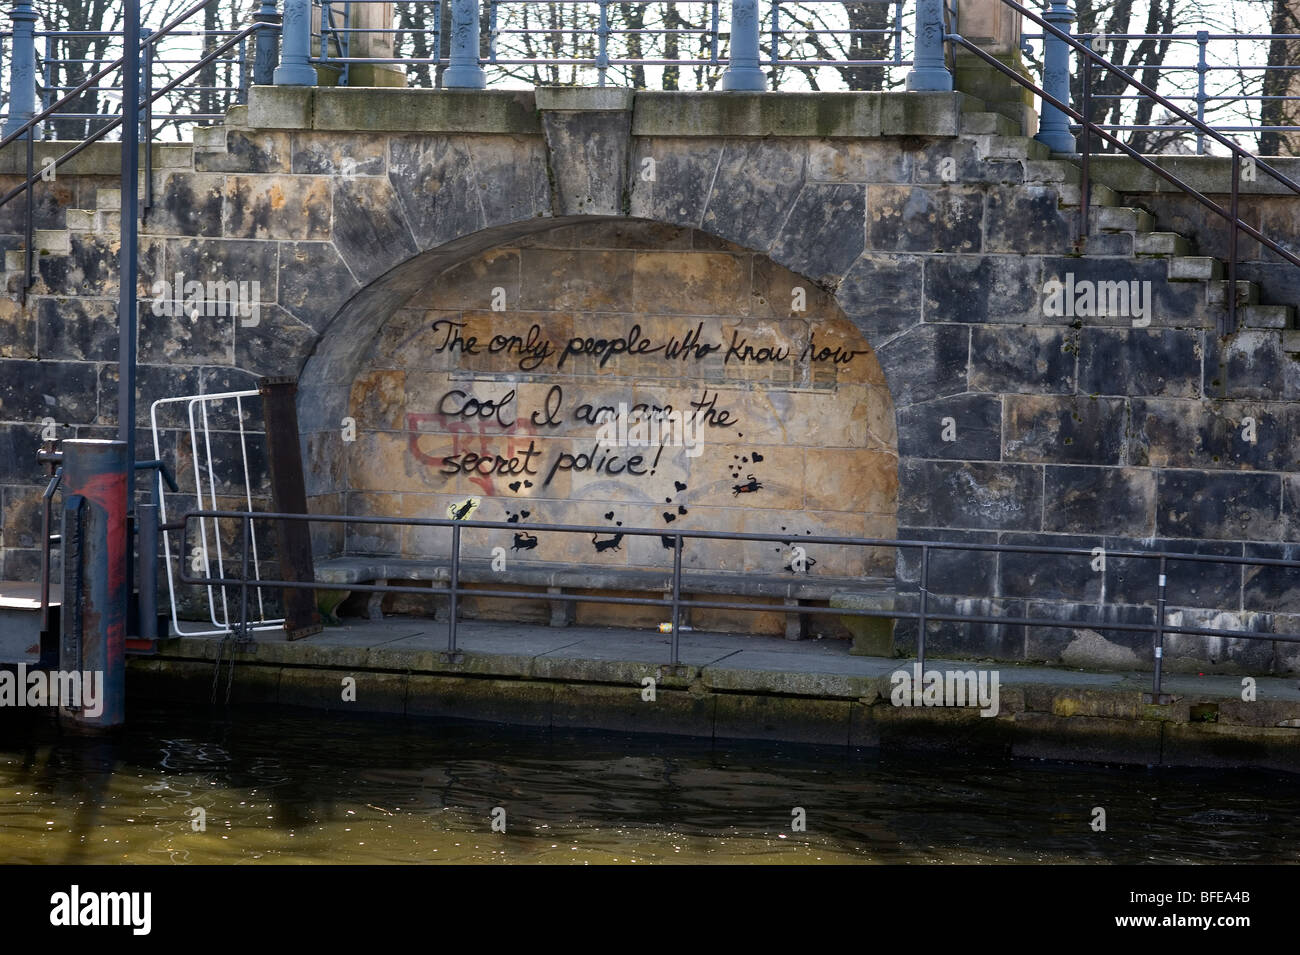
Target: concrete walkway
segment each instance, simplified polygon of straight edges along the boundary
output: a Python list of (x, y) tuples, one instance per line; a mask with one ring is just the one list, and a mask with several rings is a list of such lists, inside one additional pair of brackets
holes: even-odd
[[(762, 738), (868, 747), (995, 749), (1018, 755), (1148, 764), (1263, 766), (1300, 770), (1300, 689), (1295, 678), (1256, 677), (1253, 700), (1244, 700), (1240, 676), (1167, 674), (1162, 686), (1173, 702), (1155, 706), (1142, 700), (1151, 689), (1150, 672), (1086, 672), (1059, 667), (1025, 666), (928, 658), (925, 670), (996, 672), (998, 685), (997, 715), (982, 717), (975, 706), (893, 706), (891, 673), (912, 668), (912, 659), (850, 656), (846, 641), (685, 632), (680, 636), (681, 666), (669, 666), (670, 638), (658, 632), (465, 621), (458, 626), (458, 655), (447, 654), (447, 624), (419, 618), (393, 617), (377, 622), (355, 620), (292, 643), (276, 632), (257, 633), (255, 646), (235, 654), (232, 700), (393, 713), (463, 717), (514, 723), (737, 738)], [(131, 692), (203, 702), (209, 699), (221, 638), (182, 637), (162, 642), (159, 656), (132, 660)], [(223, 667), (233, 655), (227, 644)]]

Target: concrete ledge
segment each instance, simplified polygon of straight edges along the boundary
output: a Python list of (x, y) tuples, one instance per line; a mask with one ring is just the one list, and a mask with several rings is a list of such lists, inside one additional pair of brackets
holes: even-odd
[[(1260, 703), (1242, 703), (1236, 682), (1171, 678), (1167, 684), (1175, 702), (1161, 707), (1143, 703), (1144, 676), (1002, 666), (998, 713), (985, 718), (976, 707), (893, 706), (889, 673), (907, 665), (900, 660), (855, 658), (809, 647), (808, 654), (760, 649), (738, 651), (759, 666), (728, 666), (725, 647), (708, 651), (721, 657), (711, 664), (672, 666), (628, 659), (623, 649), (593, 647), (579, 655), (539, 627), (535, 643), (522, 636), (497, 638), (520, 652), (464, 652), (455, 659), (427, 647), (351, 646), (326, 634), (325, 642), (268, 640), (236, 656), (231, 702), (284, 704), (317, 709), (460, 718), (543, 727), (576, 727), (734, 739), (766, 739), (901, 751), (925, 750), (982, 751), (1027, 757), (1145, 765), (1252, 766), (1300, 772), (1300, 699), (1291, 680), (1260, 678)], [(129, 660), (129, 694), (192, 705), (210, 699), (219, 640), (187, 638), (163, 642), (159, 656)], [(218, 700), (224, 700), (229, 658), (217, 678)], [(355, 702), (342, 699), (346, 678), (355, 679)], [(655, 700), (645, 699), (645, 677), (654, 678)]]
[(252, 129), (304, 129), (338, 131), (378, 132), (540, 134), (541, 129), (532, 91), (394, 89), (390, 88), (325, 88), (264, 86), (251, 89), (245, 120)]
[(719, 137), (730, 136), (760, 137), (767, 136), (846, 138), (911, 135), (926, 136), (957, 136), (963, 96), (953, 93), (855, 92), (812, 93), (664, 92), (652, 91), (636, 93), (632, 132), (637, 136)]
[(635, 91), (629, 88), (607, 87), (537, 87), (534, 91), (536, 108), (540, 110), (557, 111), (625, 111), (632, 110)]
[[(56, 176), (111, 176), (120, 179), (122, 151), (119, 143), (92, 143), (80, 153), (58, 167)], [(156, 144), (152, 147), (154, 170), (186, 168), (192, 165), (192, 146), (188, 144)], [(15, 175), (22, 176), (26, 174), (26, 144), (20, 141), (10, 144), (0, 151), (0, 175)], [(41, 171), (43, 159), (59, 157), (78, 144), (73, 141), (36, 141), (33, 152), (34, 173)], [(140, 146), (142, 177), (145, 146)]]

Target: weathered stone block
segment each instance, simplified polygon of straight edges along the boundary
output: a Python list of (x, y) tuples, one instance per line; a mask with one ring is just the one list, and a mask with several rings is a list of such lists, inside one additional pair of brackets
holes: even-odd
[(960, 462), (922, 461), (903, 459), (900, 463), (900, 484), (899, 523), (904, 525), (981, 529), (1036, 530), (1040, 524), (1042, 497), (1040, 469), (1030, 465)]
[(1248, 540), (1277, 540), (1279, 527), (1281, 478), (1276, 474), (1220, 473), (1169, 470), (1159, 472), (1157, 531), (1171, 537)]
[(1004, 456), (1006, 460), (1060, 463), (1119, 465), (1124, 442), (1125, 404), (1122, 399), (1104, 399), (1064, 396), (1008, 395), (1005, 400), (1004, 437)]

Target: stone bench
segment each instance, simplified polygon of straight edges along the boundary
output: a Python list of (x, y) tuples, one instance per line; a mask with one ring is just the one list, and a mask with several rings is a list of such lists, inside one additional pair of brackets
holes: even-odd
[[(894, 581), (879, 578), (761, 574), (683, 569), (681, 594), (771, 598), (781, 600), (785, 608), (796, 608), (809, 601), (825, 601), (833, 608), (889, 611), (894, 609)], [(491, 560), (474, 558), (460, 561), (461, 584), (498, 584), (502, 590), (514, 586), (545, 588), (537, 599), (563, 595), (566, 590), (603, 590), (659, 593), (668, 600), (672, 593), (672, 573), (667, 570), (582, 566), (550, 562), (514, 562), (507, 574), (493, 569)], [(414, 581), (431, 583), (431, 593), (437, 598), (439, 587), (449, 587), (451, 575), (449, 561), (356, 555), (319, 559), (314, 563), (318, 582), (336, 586), (346, 600), (349, 585)], [(841, 616), (837, 619), (854, 635), (854, 652), (892, 655), (892, 618)], [(566, 627), (573, 622), (574, 601), (550, 599), (550, 626)], [(802, 639), (806, 630), (805, 614), (789, 613), (786, 617), (786, 639)], [(382, 619), (382, 592), (371, 593), (366, 610), (370, 620)], [(446, 595), (436, 602), (435, 619), (446, 621), (449, 603)]]

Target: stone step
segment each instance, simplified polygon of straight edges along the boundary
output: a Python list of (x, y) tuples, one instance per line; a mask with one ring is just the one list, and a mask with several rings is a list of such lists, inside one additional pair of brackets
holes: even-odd
[(1022, 133), (1015, 121), (1002, 113), (992, 112), (971, 112), (961, 114), (960, 121), (960, 129), (962, 133), (973, 135), (983, 135), (1003, 137), (1017, 137)]
[(1296, 309), (1292, 305), (1266, 305), (1254, 304), (1245, 306), (1238, 310), (1238, 319), (1241, 326), (1253, 328), (1284, 329), (1294, 327)]
[[(1237, 305), (1242, 306), (1258, 305), (1259, 301), (1259, 286), (1253, 281), (1237, 280)], [(1207, 283), (1206, 290), (1206, 304), (1221, 306), (1226, 304), (1226, 296), (1229, 283), (1227, 280), (1215, 280)]]
[(1094, 218), (1094, 228), (1106, 232), (1150, 232), (1154, 227), (1154, 219), (1151, 214), (1139, 208), (1126, 206), (1112, 206), (1099, 209)]
[(193, 129), (193, 148), (197, 151), (208, 151), (225, 152), (227, 147), (226, 134), (226, 127), (222, 125), (204, 127), (196, 125)]
[(59, 230), (33, 230), (33, 246), (40, 255), (61, 254), (68, 254), (71, 250), (71, 237), (69, 231), (65, 229)]
[(1170, 232), (1148, 232), (1135, 235), (1135, 253), (1139, 255), (1160, 256), (1187, 256), (1190, 250), (1190, 244), (1186, 238), (1176, 233)]
[(1024, 174), (1024, 181), (1028, 183), (1065, 183), (1076, 184), (1080, 181), (1081, 173), (1078, 167), (1067, 161), (1051, 159), (1045, 160), (1027, 159), (1023, 162)]
[(975, 137), (977, 152), (983, 159), (1033, 159), (1044, 160), (1049, 158), (1050, 150), (1047, 146), (1029, 137), (1017, 136), (980, 135)]
[(1181, 282), (1208, 281), (1222, 278), (1223, 264), (1216, 258), (1205, 256), (1174, 256), (1168, 260), (1168, 280)]
[[(1090, 207), (1106, 207), (1115, 206), (1120, 203), (1120, 197), (1115, 191), (1102, 184), (1093, 182), (1090, 189)], [(1060, 206), (1068, 208), (1077, 208), (1081, 203), (1081, 192), (1078, 184), (1062, 183), (1057, 186), (1060, 199)]]
[(95, 222), (96, 210), (70, 209), (66, 210), (65, 225), (69, 231), (84, 232), (94, 231), (96, 227)]
[(180, 143), (178, 144), (167, 144), (159, 146), (159, 154), (155, 169), (181, 169), (192, 168), (194, 148), (193, 143)]
[(66, 229), (70, 232), (120, 233), (121, 227), (121, 211), (116, 209), (98, 209), (94, 210), (74, 209), (68, 209), (66, 215)]

